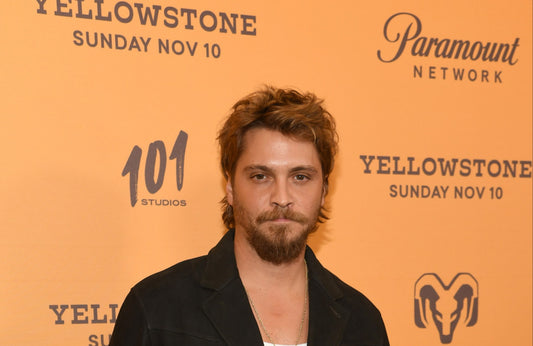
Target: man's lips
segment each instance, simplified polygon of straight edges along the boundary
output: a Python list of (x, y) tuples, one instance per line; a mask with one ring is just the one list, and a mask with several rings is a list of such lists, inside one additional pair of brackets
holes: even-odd
[(271, 219), (266, 221), (275, 222), (289, 222), (294, 221), (294, 220), (286, 218), (279, 218), (275, 219)]

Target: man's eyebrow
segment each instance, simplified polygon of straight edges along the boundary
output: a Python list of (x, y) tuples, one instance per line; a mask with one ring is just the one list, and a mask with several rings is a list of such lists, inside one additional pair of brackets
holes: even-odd
[[(307, 172), (313, 174), (317, 174), (318, 172), (317, 168), (315, 166), (311, 165), (301, 165), (292, 168), (288, 171), (291, 173), (300, 172)], [(244, 171), (248, 172), (256, 170), (265, 172), (269, 173), (273, 172), (273, 169), (268, 166), (259, 164), (255, 165), (253, 164), (248, 166), (244, 167)]]
[(244, 171), (252, 171), (257, 170), (266, 172), (270, 172), (274, 171), (269, 167), (264, 165), (260, 165), (259, 164), (255, 165), (251, 165), (244, 167)]
[(306, 172), (314, 174), (317, 174), (318, 172), (318, 171), (314, 166), (310, 165), (300, 165), (302, 166), (297, 166), (293, 168), (290, 169), (291, 174), (292, 173), (297, 172)]

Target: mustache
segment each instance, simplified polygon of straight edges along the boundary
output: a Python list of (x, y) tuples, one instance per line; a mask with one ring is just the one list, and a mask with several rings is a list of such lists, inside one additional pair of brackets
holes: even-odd
[(294, 221), (299, 223), (303, 223), (307, 222), (307, 217), (304, 215), (286, 208), (276, 207), (274, 209), (267, 211), (263, 212), (257, 216), (256, 220), (258, 224), (278, 219), (286, 219)]

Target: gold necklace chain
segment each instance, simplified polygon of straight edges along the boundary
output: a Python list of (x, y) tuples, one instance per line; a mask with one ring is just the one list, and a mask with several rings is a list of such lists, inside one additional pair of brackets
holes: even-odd
[[(303, 328), (304, 323), (307, 312), (308, 294), (308, 273), (307, 264), (304, 258), (304, 262), (306, 271), (306, 279), (305, 290), (304, 305), (302, 318), (300, 323), (298, 336), (295, 345), (297, 346), (302, 334)], [(252, 308), (254, 313), (258, 320), (260, 326), (268, 340), (273, 346), (276, 346), (267, 330), (266, 329), (253, 302), (245, 287), (245, 292)]]

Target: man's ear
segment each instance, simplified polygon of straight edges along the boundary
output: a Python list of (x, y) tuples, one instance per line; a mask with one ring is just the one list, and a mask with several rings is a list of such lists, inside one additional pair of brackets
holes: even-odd
[(320, 206), (323, 207), (325, 202), (325, 198), (328, 192), (328, 182), (327, 178), (326, 178), (323, 184), (323, 186), (321, 200)]
[(230, 176), (228, 174), (228, 178), (226, 184), (226, 198), (229, 205), (233, 205), (233, 191), (232, 180)]

